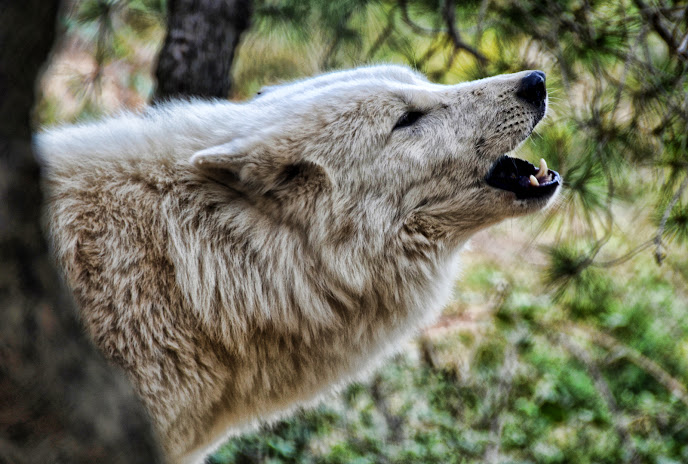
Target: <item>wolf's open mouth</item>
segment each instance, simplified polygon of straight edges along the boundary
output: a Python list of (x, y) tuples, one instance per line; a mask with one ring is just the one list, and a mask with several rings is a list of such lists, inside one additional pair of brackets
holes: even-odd
[(541, 159), (539, 168), (524, 160), (504, 155), (493, 164), (485, 179), (486, 183), (493, 187), (513, 192), (518, 199), (542, 198), (552, 195), (561, 183), (561, 177), (557, 172), (549, 169), (545, 161)]

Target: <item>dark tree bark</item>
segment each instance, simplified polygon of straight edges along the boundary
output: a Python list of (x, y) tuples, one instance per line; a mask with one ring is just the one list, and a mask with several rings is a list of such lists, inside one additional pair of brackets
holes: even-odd
[(36, 79), (53, 43), (58, 4), (57, 0), (0, 0), (0, 463), (149, 463), (162, 462), (148, 419), (123, 374), (109, 366), (88, 340), (77, 321), (73, 303), (52, 263), (40, 223), (42, 197), (39, 184), (39, 168), (32, 153), (30, 120)]
[(168, 0), (168, 33), (159, 55), (156, 73), (157, 85), (155, 101), (179, 96), (193, 96), (227, 98), (231, 87), (231, 78), (230, 71), (235, 51), (242, 33), (249, 26), (252, 9), (251, 0)]

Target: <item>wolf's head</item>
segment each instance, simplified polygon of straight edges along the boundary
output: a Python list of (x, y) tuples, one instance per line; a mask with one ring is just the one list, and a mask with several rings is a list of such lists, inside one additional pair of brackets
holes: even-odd
[(310, 230), (318, 221), (320, 234), (344, 240), (361, 228), (385, 236), (403, 231), (420, 234), (434, 241), (460, 242), (482, 228), (506, 218), (541, 210), (555, 197), (562, 181), (556, 172), (507, 156), (527, 138), (548, 110), (544, 72), (528, 71), (449, 86), (430, 83), (423, 76), (400, 66), (380, 66), (333, 73), (294, 83), (267, 88), (241, 107), (245, 118), (239, 124), (241, 134), (225, 143), (195, 153), (190, 162), (207, 174), (255, 200), (251, 203)]

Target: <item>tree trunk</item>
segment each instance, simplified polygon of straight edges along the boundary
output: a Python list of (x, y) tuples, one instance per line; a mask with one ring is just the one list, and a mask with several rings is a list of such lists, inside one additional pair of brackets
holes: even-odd
[(55, 0), (1, 0), (0, 8), (0, 463), (149, 463), (162, 462), (148, 419), (122, 374), (109, 366), (88, 340), (78, 323), (73, 303), (52, 263), (40, 223), (42, 198), (39, 183), (40, 171), (32, 153), (30, 121), (36, 78), (52, 46), (59, 2)]
[(249, 26), (252, 7), (250, 0), (168, 0), (168, 31), (163, 47), (160, 51), (156, 73), (157, 85), (155, 100), (160, 100), (172, 97), (189, 96), (227, 98), (231, 87), (231, 64), (242, 32)]

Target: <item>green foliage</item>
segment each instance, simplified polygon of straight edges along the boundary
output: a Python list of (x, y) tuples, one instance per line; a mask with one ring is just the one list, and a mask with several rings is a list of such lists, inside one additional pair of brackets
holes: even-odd
[(683, 202), (678, 202), (672, 208), (667, 218), (665, 229), (665, 235), (668, 240), (675, 240), (680, 243), (684, 243), (688, 237), (688, 204), (684, 204)]
[[(548, 296), (531, 294), (537, 275), (515, 272), (516, 263), (482, 258), (470, 265), (460, 286), (460, 301), (479, 301), (504, 275), (511, 275), (510, 284), (499, 307), (472, 314), (479, 327), (458, 325), (451, 334), (431, 335), (432, 366), (413, 354), (428, 344), (414, 347), (385, 367), (369, 383), (352, 385), (336, 400), (261, 432), (261, 439), (241, 438), (230, 442), (216, 457), (214, 462), (387, 463), (480, 463), (489, 462), (554, 463), (685, 462), (688, 457), (688, 397), (674, 396), (666, 378), (645, 363), (652, 358), (679, 384), (688, 385), (688, 324), (686, 300), (680, 296), (658, 266), (648, 266), (650, 257), (625, 265), (625, 282), (595, 270), (592, 287), (577, 283), (586, 295), (554, 301)], [(229, 450), (261, 446), (296, 435), (295, 428), (312, 438), (298, 457), (279, 457), (276, 451), (253, 452), (254, 458), (242, 461), (233, 455), (225, 460), (218, 458)], [(567, 247), (557, 259), (572, 260), (577, 254)], [(595, 327), (612, 334), (612, 346)], [(586, 302), (600, 311), (580, 311)], [(375, 391), (383, 391), (384, 405)], [(625, 350), (639, 350), (635, 355), (625, 354)], [(399, 423), (397, 434), (389, 432)], [(317, 427), (318, 434), (308, 434)]]

